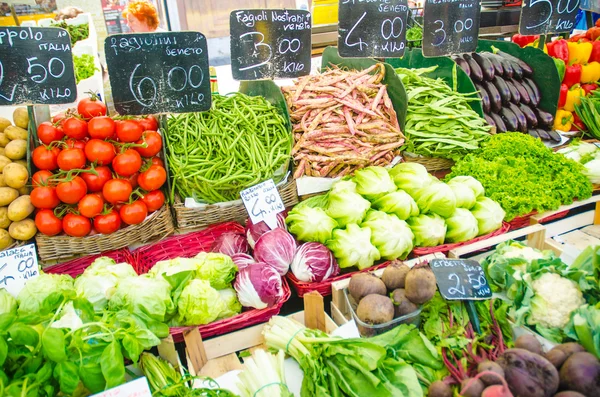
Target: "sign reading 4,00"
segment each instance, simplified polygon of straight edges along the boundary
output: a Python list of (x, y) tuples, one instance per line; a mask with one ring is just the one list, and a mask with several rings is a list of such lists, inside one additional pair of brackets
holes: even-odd
[(402, 57), (404, 53), (406, 44), (406, 25), (408, 13), (407, 0), (340, 0), (338, 15), (339, 20), (338, 29), (338, 50), (341, 57)]
[(519, 33), (525, 35), (531, 35), (552, 33), (559, 32), (568, 32), (572, 30), (574, 26), (577, 13), (579, 9), (580, 0), (524, 0), (522, 4), (521, 16), (519, 26)]
[(170, 32), (162, 33), (127, 34), (112, 35), (105, 40), (105, 51), (115, 109), (121, 114), (136, 115), (170, 112), (177, 113), (204, 111), (210, 108), (211, 102), (210, 79), (207, 46), (205, 36), (197, 32)]

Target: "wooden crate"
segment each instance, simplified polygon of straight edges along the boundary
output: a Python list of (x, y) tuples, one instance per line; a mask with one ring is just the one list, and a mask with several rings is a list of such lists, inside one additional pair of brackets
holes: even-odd
[[(247, 328), (203, 341), (197, 327), (191, 328), (184, 336), (187, 363), (186, 367), (191, 374), (205, 377), (216, 378), (230, 371), (243, 369), (243, 365), (237, 353), (244, 351), (251, 351), (257, 348), (265, 348), (262, 333), (265, 323)], [(304, 310), (288, 316), (310, 328), (317, 329), (330, 333), (338, 327), (332, 319), (325, 313), (323, 297), (315, 291), (304, 295)], [(175, 366), (179, 366), (179, 357), (171, 337), (164, 339), (158, 349), (161, 357), (169, 361)]]
[[(350, 308), (347, 304), (344, 294), (344, 290), (349, 286), (350, 279), (343, 279), (332, 284), (332, 296), (331, 309), (332, 317), (336, 324), (341, 326), (352, 319)], [(446, 257), (440, 253), (435, 253), (415, 258), (405, 262), (409, 267), (413, 267), (414, 265), (434, 259), (440, 259)], [(380, 277), (384, 270), (384, 268), (372, 272), (372, 273)]]

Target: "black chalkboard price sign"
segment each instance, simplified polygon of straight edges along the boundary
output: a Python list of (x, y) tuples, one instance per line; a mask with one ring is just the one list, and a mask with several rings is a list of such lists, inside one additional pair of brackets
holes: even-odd
[(121, 34), (108, 36), (105, 41), (105, 51), (114, 105), (119, 114), (140, 115), (170, 112), (175, 113), (197, 112), (208, 110), (211, 105), (211, 95), (207, 45), (205, 36), (197, 32), (167, 32), (159, 33)]
[(338, 15), (339, 20), (338, 27), (338, 51), (341, 57), (402, 57), (404, 53), (406, 44), (406, 26), (408, 11), (407, 0), (340, 0)]
[(484, 272), (480, 265), (477, 261), (465, 259), (433, 259), (429, 264), (436, 277), (438, 288), (442, 296), (448, 300), (482, 300), (491, 298), (492, 294), (491, 290)]
[(423, 37), (423, 55), (427, 57), (435, 57), (474, 52), (477, 47), (480, 22), (481, 5), (479, 0), (426, 0), (424, 8)]
[(532, 35), (563, 32), (568, 32), (572, 30), (574, 26), (576, 17), (580, 4), (580, 0), (523, 0), (519, 26), (519, 33), (523, 35)]
[(75, 79), (70, 37), (66, 30), (59, 28), (18, 27), (0, 27), (0, 105), (41, 104), (66, 104), (76, 101), (77, 91)]
[(274, 78), (293, 78), (309, 74), (311, 69), (311, 14), (307, 11), (301, 10), (268, 9), (264, 10), (233, 10), (230, 15), (230, 42), (232, 75), (235, 80), (252, 80)]

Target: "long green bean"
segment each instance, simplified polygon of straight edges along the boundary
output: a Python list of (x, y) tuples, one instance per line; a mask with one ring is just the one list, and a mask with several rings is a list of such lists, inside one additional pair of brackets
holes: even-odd
[(283, 167), (287, 167), (292, 146), (292, 136), (287, 127), (286, 121), (279, 110), (262, 97), (252, 97), (239, 93), (226, 96), (214, 95), (211, 109), (207, 112), (172, 115), (167, 120), (168, 131), (165, 138), (172, 180), (172, 199), (176, 193), (183, 198), (192, 197), (200, 202), (213, 203), (238, 199), (240, 191), (255, 184), (273, 177)]

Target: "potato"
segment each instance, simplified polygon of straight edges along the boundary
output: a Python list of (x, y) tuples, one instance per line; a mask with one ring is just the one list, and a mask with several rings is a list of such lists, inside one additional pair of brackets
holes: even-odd
[(27, 186), (20, 187), (22, 188), (17, 189), (20, 195), (21, 196), (25, 195), (29, 195), (32, 189), (30, 188), (32, 187), (25, 185)]
[(0, 173), (0, 187), (6, 187), (7, 185), (4, 179), (4, 177), (3, 173)]
[(4, 131), (5, 136), (10, 140), (15, 140), (20, 139), (25, 140), (28, 138), (28, 134), (27, 130), (24, 129), (19, 127), (13, 126), (8, 126)]
[(18, 160), (22, 159), (26, 156), (27, 150), (27, 144), (26, 140), (17, 139), (9, 142), (5, 147), (5, 156), (12, 160)]
[(3, 171), (4, 167), (12, 162), (8, 157), (4, 156), (0, 156), (0, 171)]
[(11, 121), (5, 118), (1, 117), (0, 118), (0, 132), (2, 132), (6, 129), (5, 128), (12, 125)]
[(0, 133), (0, 146), (4, 148), (10, 141), (7, 136), (3, 133)]
[(27, 160), (23, 159), (19, 160), (13, 161), (13, 163), (19, 164), (26, 168), (27, 169), (28, 169), (28, 165)]
[(37, 232), (34, 220), (30, 219), (25, 219), (20, 221), (12, 223), (9, 227), (9, 235), (16, 240), (20, 240), (25, 241), (30, 239), (34, 237)]
[(23, 107), (21, 107), (14, 110), (13, 114), (13, 118), (14, 124), (18, 127), (26, 129), (28, 127), (29, 119), (27, 108)]
[(20, 221), (28, 217), (35, 209), (31, 202), (29, 195), (24, 195), (19, 197), (11, 203), (8, 207), (8, 217), (11, 221), (16, 222)]
[(9, 218), (8, 217), (8, 207), (4, 206), (6, 207), (0, 207), (0, 228), (2, 229), (6, 229), (10, 226), (11, 222)]
[(12, 238), (6, 230), (0, 229), (0, 250), (3, 250), (7, 248), (13, 244), (14, 242), (13, 238)]
[(0, 187), (0, 206), (7, 206), (19, 196), (19, 194), (18, 190), (8, 187)]
[(16, 163), (10, 163), (5, 166), (3, 170), (4, 181), (6, 184), (8, 186), (15, 189), (19, 189), (25, 186), (29, 179), (29, 174), (26, 167), (20, 164)]
[(2, 147), (0, 147), (0, 155), (5, 157), (5, 149)]

